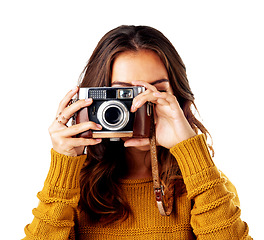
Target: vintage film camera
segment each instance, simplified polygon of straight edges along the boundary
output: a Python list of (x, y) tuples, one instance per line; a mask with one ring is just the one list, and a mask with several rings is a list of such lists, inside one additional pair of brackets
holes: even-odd
[(89, 130), (78, 135), (77, 137), (92, 138), (105, 138), (116, 139), (124, 137), (133, 137), (142, 138), (150, 136), (150, 120), (152, 111), (152, 107), (151, 103), (146, 103), (134, 113), (130, 112), (131, 105), (134, 97), (145, 91), (145, 88), (140, 86), (133, 87), (100, 87), (80, 88), (77, 96), (77, 100), (81, 99), (92, 98), (94, 102), (89, 106), (79, 110), (74, 118), (74, 123), (77, 124), (83, 122), (92, 121), (99, 124), (103, 127), (101, 131)]

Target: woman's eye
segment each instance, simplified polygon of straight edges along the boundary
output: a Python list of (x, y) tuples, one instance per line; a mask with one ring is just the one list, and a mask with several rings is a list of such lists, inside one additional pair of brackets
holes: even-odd
[(168, 92), (165, 90), (157, 90), (160, 92)]

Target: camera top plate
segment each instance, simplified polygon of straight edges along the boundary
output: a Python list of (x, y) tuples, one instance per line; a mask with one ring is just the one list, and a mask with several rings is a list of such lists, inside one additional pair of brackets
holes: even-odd
[(120, 99), (124, 99), (122, 100), (128, 99), (132, 99), (139, 94), (145, 91), (145, 87), (140, 86), (136, 86), (134, 87), (98, 87), (84, 88), (80, 88), (79, 92), (77, 96), (78, 99), (83, 99), (90, 98), (99, 100)]

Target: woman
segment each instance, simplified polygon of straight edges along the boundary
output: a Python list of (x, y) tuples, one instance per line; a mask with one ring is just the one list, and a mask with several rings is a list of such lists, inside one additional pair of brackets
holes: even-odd
[[(155, 123), (160, 175), (161, 181), (164, 185), (165, 197), (172, 192), (173, 208), (169, 216), (161, 216), (156, 205), (153, 190), (150, 155), (150, 144), (148, 138), (126, 138), (119, 142), (112, 142), (107, 139), (89, 139), (74, 137), (80, 133), (89, 130), (101, 130), (102, 126), (89, 121), (68, 127), (66, 125), (73, 114), (79, 110), (92, 104), (93, 99), (84, 99), (68, 105), (72, 98), (78, 91), (78, 87), (72, 90), (64, 97), (59, 106), (56, 118), (49, 129), (53, 147), (51, 151), (51, 166), (43, 189), (38, 195), (40, 202), (39, 206), (33, 210), (34, 221), (25, 228), (26, 239), (188, 239), (251, 239), (248, 234), (248, 226), (240, 218), (239, 201), (234, 187), (214, 165), (206, 143), (207, 130), (193, 115), (191, 108), (194, 103), (194, 97), (187, 79), (185, 67), (180, 57), (170, 42), (158, 31), (152, 28), (143, 26), (121, 26), (109, 32), (101, 39), (84, 69), (79, 87), (128, 86), (143, 86), (147, 89), (132, 100), (131, 112), (135, 112), (146, 102), (155, 103)], [(87, 156), (83, 151), (87, 145)]]

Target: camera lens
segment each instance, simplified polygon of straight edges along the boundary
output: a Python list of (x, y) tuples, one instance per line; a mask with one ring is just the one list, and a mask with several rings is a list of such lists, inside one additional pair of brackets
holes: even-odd
[(107, 123), (115, 125), (116, 124), (120, 121), (122, 113), (121, 115), (121, 113), (119, 109), (120, 108), (113, 107), (109, 107), (105, 112), (105, 116), (104, 116)]
[(112, 101), (106, 101), (102, 103), (98, 109), (97, 116), (99, 123), (106, 129), (112, 131), (117, 131), (123, 129), (127, 124), (129, 120), (129, 112), (127, 108), (122, 102), (114, 100), (110, 100)]

